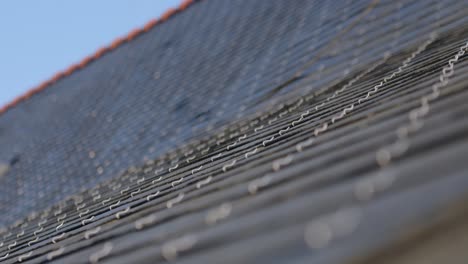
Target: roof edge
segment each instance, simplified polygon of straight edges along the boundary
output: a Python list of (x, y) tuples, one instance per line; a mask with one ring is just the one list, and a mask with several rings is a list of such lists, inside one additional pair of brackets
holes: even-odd
[(126, 35), (122, 37), (119, 37), (113, 41), (110, 45), (100, 48), (95, 52), (93, 54), (86, 57), (79, 62), (70, 66), (66, 69), (57, 73), (47, 80), (32, 88), (23, 94), (17, 97), (7, 104), (0, 108), (0, 116), (20, 103), (27, 100), (34, 95), (44, 90), (61, 79), (70, 75), (76, 71), (80, 70), (109, 52), (114, 50), (123, 44), (127, 43), (158, 25), (166, 21), (173, 16), (183, 11), (199, 0), (183, 0), (177, 8), (170, 8), (157, 19), (152, 19), (143, 26), (135, 29), (131, 31)]

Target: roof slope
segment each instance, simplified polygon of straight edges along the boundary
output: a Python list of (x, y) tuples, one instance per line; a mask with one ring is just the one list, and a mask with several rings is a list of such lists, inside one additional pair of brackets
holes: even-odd
[(468, 180), (466, 176), (467, 133), (468, 9), (463, 1), (436, 2), (418, 1), (279, 1), (221, 0), (198, 2), (171, 19), (111, 51), (79, 70), (58, 80), (45, 89), (0, 116), (0, 159), (11, 163), (10, 168), (0, 179), (1, 224), (8, 225), (1, 236), (0, 258), (9, 264), (18, 261), (44, 262), (49, 260), (130, 263), (177, 261), (184, 263), (273, 263), (336, 263), (363, 262), (378, 263), (406, 243), (425, 240), (425, 234), (437, 231), (439, 226), (453, 226), (457, 219), (465, 219), (466, 210), (462, 205), (468, 195)]

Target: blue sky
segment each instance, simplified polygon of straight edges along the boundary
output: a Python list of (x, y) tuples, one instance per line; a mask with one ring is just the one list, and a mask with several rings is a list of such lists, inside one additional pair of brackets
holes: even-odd
[(181, 0), (86, 0), (74, 1), (52, 0), (30, 1), (11, 1), (0, 1), (0, 59), (0, 107), (70, 65), (93, 53), (100, 47), (108, 44), (118, 37), (124, 35), (133, 29), (141, 26), (153, 18), (157, 18), (169, 8), (178, 6)]

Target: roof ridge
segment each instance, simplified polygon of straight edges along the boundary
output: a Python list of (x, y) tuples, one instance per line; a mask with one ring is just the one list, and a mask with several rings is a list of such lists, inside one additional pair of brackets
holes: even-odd
[(176, 14), (185, 10), (186, 9), (198, 0), (183, 0), (177, 8), (170, 8), (158, 18), (151, 20), (144, 25), (131, 31), (123, 37), (119, 37), (107, 46), (100, 48), (91, 55), (84, 58), (79, 63), (73, 64), (66, 69), (57, 73), (47, 80), (34, 87), (0, 108), (0, 116), (21, 102), (26, 100), (45, 89), (59, 80), (70, 75), (74, 72), (83, 68), (89, 64), (103, 56), (105, 54), (117, 48), (123, 44), (129, 42), (142, 34), (147, 32), (155, 26), (164, 22)]

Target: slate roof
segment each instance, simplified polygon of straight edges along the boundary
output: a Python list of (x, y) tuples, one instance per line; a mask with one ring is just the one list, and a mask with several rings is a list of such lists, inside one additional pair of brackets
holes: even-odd
[[(464, 1), (370, 1), (204, 0), (184, 3), (180, 10), (174, 11), (72, 67), (2, 110), (0, 118), (0, 223), (5, 226), (0, 232), (0, 260), (6, 263), (78, 262), (149, 263), (170, 261), (184, 263), (382, 263), (418, 262), (425, 259), (415, 254), (428, 243), (427, 237), (438, 237), (452, 230), (464, 230), (468, 184), (466, 157), (468, 149), (467, 89), (468, 7)], [(466, 253), (445, 244), (436, 247), (451, 257), (453, 263)]]

